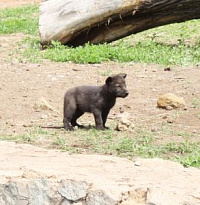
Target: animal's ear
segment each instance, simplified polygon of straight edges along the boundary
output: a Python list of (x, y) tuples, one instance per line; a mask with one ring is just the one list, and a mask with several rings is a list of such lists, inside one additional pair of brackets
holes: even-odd
[(127, 74), (123, 73), (119, 74), (120, 77), (126, 78)]
[(113, 80), (112, 77), (108, 77), (105, 82), (108, 86)]

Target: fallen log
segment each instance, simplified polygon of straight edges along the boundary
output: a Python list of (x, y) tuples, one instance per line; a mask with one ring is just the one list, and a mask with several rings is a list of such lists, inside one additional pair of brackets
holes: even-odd
[(52, 40), (59, 41), (63, 44), (71, 45), (75, 46), (84, 44), (88, 42), (95, 44), (107, 42), (111, 42), (129, 35), (133, 34), (152, 28), (159, 26), (177, 22), (182, 22), (188, 20), (200, 18), (200, 0), (195, 1), (193, 0), (108, 0), (46, 0), (41, 3), (40, 9), (39, 26), (40, 40), (42, 45), (46, 45), (50, 44)]

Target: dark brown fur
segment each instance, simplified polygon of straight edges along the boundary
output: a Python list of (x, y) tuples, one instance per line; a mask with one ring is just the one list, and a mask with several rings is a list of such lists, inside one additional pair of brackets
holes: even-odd
[(106, 124), (107, 117), (111, 108), (115, 105), (116, 99), (118, 97), (125, 98), (128, 94), (126, 87), (125, 79), (127, 74), (119, 74), (117, 75), (108, 77), (106, 80), (104, 85), (100, 86), (81, 86), (73, 88), (67, 91), (64, 98), (64, 117), (63, 121), (65, 130), (73, 130), (73, 126), (83, 127), (76, 122), (77, 119), (86, 112), (93, 113), (95, 120), (96, 129), (106, 129), (105, 123)]

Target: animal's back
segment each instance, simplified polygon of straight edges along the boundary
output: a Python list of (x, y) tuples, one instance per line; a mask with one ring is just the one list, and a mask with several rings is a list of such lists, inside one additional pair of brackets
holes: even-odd
[(76, 109), (79, 109), (83, 111), (84, 112), (91, 112), (94, 106), (98, 104), (99, 96), (101, 92), (101, 86), (78, 86), (67, 91), (65, 95), (65, 99), (64, 106), (67, 106), (72, 104), (75, 105), (71, 107), (77, 106), (76, 107)]

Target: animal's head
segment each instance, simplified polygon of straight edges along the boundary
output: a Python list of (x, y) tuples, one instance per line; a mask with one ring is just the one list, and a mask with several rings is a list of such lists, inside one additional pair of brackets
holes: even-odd
[(105, 84), (106, 82), (106, 84), (108, 88), (108, 90), (110, 94), (115, 96), (116, 97), (120, 97), (124, 98), (128, 96), (129, 93), (126, 88), (126, 84), (125, 79), (127, 75), (123, 73), (115, 75), (114, 75), (107, 78)]

